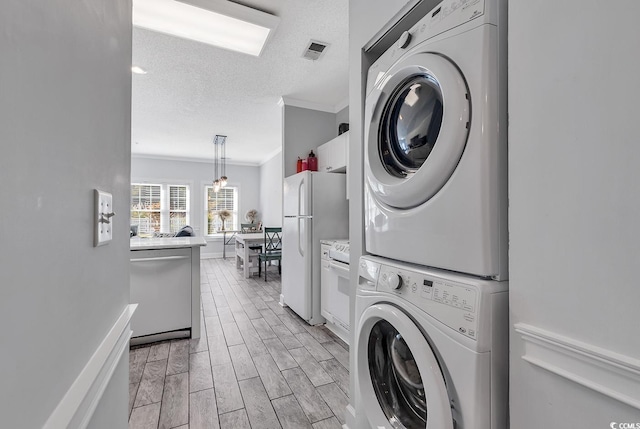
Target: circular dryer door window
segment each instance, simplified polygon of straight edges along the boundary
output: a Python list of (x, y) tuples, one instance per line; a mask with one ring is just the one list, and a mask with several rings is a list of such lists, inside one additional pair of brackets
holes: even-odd
[(396, 90), (387, 104), (380, 130), (378, 147), (383, 166), (389, 174), (402, 178), (414, 173), (421, 167), (430, 155), (437, 140), (442, 122), (443, 110), (442, 94), (439, 83), (430, 74), (420, 74), (409, 78)]
[(366, 173), (369, 186), (378, 199), (391, 207), (404, 208), (414, 207), (427, 201), (441, 189), (453, 173), (462, 155), (467, 140), (470, 123), (470, 102), (466, 83), (457, 67), (447, 59), (439, 55), (427, 53), (420, 53), (411, 55), (395, 64), (380, 80), (367, 99), (368, 128), (366, 138)]
[(364, 403), (378, 403), (380, 408), (373, 408), (367, 414), (373, 427), (414, 428), (431, 427), (445, 429), (453, 429), (453, 421), (444, 379), (437, 360), (427, 341), (411, 319), (396, 308), (385, 304), (378, 304), (367, 309), (363, 314), (358, 335), (357, 356), (367, 356), (367, 362), (357, 361), (359, 385)]

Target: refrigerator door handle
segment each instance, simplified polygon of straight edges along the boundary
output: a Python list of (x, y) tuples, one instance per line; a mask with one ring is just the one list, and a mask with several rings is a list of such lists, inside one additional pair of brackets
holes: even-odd
[(302, 189), (304, 185), (304, 178), (302, 178), (298, 187), (298, 213), (297, 211), (298, 216), (301, 215), (302, 195)]
[(301, 256), (304, 257), (304, 252), (303, 248), (301, 244), (302, 239), (301, 232), (301, 222), (303, 222), (306, 220), (303, 218), (298, 218), (298, 226), (297, 230), (298, 238), (298, 250)]

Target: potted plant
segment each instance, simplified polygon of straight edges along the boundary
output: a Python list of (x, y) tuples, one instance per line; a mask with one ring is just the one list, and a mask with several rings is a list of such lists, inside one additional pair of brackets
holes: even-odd
[(221, 210), (218, 212), (218, 216), (220, 217), (222, 224), (221, 230), (224, 231), (225, 229), (225, 223), (226, 219), (230, 218), (231, 216), (232, 215), (230, 211), (226, 210)]
[(257, 218), (258, 211), (254, 209), (252, 209), (248, 211), (247, 212), (245, 215), (246, 220), (253, 224)]

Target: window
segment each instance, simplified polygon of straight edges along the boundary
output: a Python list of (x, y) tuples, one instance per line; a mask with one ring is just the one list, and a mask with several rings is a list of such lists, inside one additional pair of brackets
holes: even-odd
[(224, 221), (224, 229), (229, 230), (237, 230), (239, 226), (238, 221), (238, 188), (228, 186), (223, 188), (217, 193), (213, 192), (213, 186), (205, 186), (205, 193), (207, 212), (205, 217), (207, 222), (206, 229), (208, 235), (214, 234), (223, 230), (223, 225), (222, 220), (219, 215), (219, 211), (226, 210), (230, 213), (230, 217)]
[(151, 234), (155, 232), (169, 232), (174, 233), (189, 223), (189, 186), (162, 184), (131, 184), (131, 225), (138, 225), (138, 232), (144, 234)]
[(177, 232), (183, 227), (187, 225), (188, 217), (188, 190), (186, 186), (179, 186), (169, 185), (169, 208), (170, 228), (170, 232)]
[(161, 220), (161, 185), (150, 185), (132, 184), (131, 193), (131, 225), (138, 225), (138, 233), (152, 233), (160, 230)]

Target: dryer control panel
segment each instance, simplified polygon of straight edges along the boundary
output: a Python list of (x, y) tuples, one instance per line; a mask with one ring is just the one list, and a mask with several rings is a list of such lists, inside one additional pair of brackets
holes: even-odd
[(439, 270), (414, 270), (403, 267), (384, 264), (362, 258), (359, 267), (360, 282), (359, 289), (364, 290), (391, 293), (401, 298), (449, 327), (470, 338), (477, 340), (478, 334), (478, 320), (479, 292), (476, 285), (466, 284), (440, 274)]
[[(437, 37), (442, 34), (472, 21), (474, 26), (478, 26), (490, 23), (495, 25), (495, 18), (487, 15), (487, 0), (443, 0), (413, 26), (402, 34), (398, 40), (373, 63), (368, 72), (366, 93), (368, 94), (383, 77), (387, 70), (407, 52), (426, 41)], [(425, 48), (426, 53), (430, 50)]]

